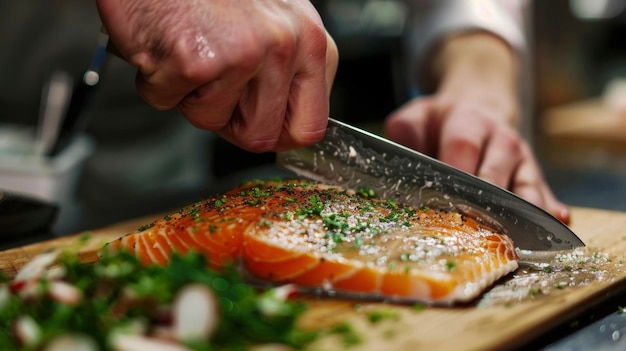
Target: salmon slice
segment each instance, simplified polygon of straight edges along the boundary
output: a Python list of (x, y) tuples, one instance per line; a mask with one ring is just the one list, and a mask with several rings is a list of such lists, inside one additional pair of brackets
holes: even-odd
[[(218, 269), (234, 262), (238, 257), (242, 243), (243, 233), (246, 226), (250, 225), (261, 216), (260, 208), (249, 205), (244, 196), (234, 196), (229, 198), (230, 202), (229, 206), (224, 206), (225, 197), (214, 198), (187, 206), (179, 211), (140, 228), (136, 231), (125, 235), (107, 244), (104, 249), (109, 252), (124, 250), (136, 255), (142, 263), (164, 265), (168, 263), (169, 259), (173, 253), (184, 254), (190, 251), (200, 252), (206, 256), (211, 267)], [(145, 238), (149, 244), (139, 245), (140, 238)]]
[(142, 263), (165, 264), (173, 252), (183, 253), (192, 250), (205, 254), (214, 269), (238, 261), (245, 270), (256, 279), (275, 284), (294, 283), (308, 287), (396, 300), (449, 303), (470, 301), (478, 296), (495, 281), (518, 268), (518, 256), (510, 238), (485, 224), (456, 212), (427, 208), (404, 207), (390, 201), (362, 196), (352, 191), (303, 180), (249, 182), (224, 194), (198, 202), (108, 244), (106, 250), (127, 250), (138, 256)]

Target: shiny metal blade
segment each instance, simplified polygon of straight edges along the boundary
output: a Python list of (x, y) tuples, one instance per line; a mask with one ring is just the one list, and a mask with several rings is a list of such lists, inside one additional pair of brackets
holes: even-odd
[(459, 211), (499, 228), (512, 238), (518, 248), (524, 250), (564, 250), (585, 245), (566, 225), (547, 212), (510, 192), (432, 158), (373, 134), (330, 118), (326, 135), (323, 140), (312, 146), (277, 153), (277, 165), (306, 178), (355, 190), (364, 187), (372, 188), (378, 196), (416, 207), (426, 206)]

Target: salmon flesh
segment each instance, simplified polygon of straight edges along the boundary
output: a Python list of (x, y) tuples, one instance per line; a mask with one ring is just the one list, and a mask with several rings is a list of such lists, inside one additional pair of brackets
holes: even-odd
[(144, 264), (166, 264), (173, 253), (183, 254), (192, 251), (204, 254), (214, 269), (233, 263), (241, 264), (246, 274), (264, 282), (275, 284), (294, 283), (303, 287), (389, 300), (441, 303), (467, 302), (474, 299), (497, 280), (518, 268), (518, 257), (512, 239), (487, 225), (460, 213), (428, 208), (418, 208), (403, 206), (391, 201), (375, 198), (371, 190), (365, 189), (354, 191), (303, 180), (250, 181), (230, 191), (186, 207), (107, 244), (104, 250), (111, 252), (126, 250), (137, 256)]

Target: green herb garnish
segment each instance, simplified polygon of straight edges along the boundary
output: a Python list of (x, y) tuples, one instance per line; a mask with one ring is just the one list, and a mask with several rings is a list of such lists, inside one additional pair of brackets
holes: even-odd
[[(163, 311), (169, 308), (178, 291), (189, 284), (204, 284), (212, 290), (219, 305), (219, 325), (210, 340), (195, 340), (183, 343), (192, 350), (246, 350), (255, 345), (270, 343), (283, 344), (295, 349), (301, 349), (318, 336), (318, 331), (301, 329), (296, 325), (296, 321), (306, 308), (304, 303), (284, 299), (272, 293), (273, 288), (261, 294), (253, 287), (245, 283), (234, 266), (228, 266), (218, 272), (207, 268), (207, 262), (204, 256), (192, 252), (184, 256), (174, 255), (165, 267), (155, 265), (143, 266), (135, 256), (123, 252), (116, 254), (105, 254), (98, 262), (87, 264), (78, 262), (75, 253), (68, 252), (61, 255), (57, 263), (64, 275), (60, 278), (44, 278), (37, 282), (39, 289), (46, 290), (55, 279), (60, 279), (81, 291), (84, 296), (73, 305), (57, 300), (46, 293), (29, 296), (26, 302), (18, 294), (19, 284), (10, 283), (5, 276), (0, 283), (0, 295), (4, 296), (0, 304), (0, 350), (21, 350), (32, 351), (46, 349), (47, 343), (56, 337), (73, 333), (87, 336), (103, 351), (111, 350), (110, 340), (112, 335), (135, 325), (147, 325), (146, 333), (150, 333), (150, 326), (162, 325)], [(26, 346), (19, 343), (12, 331), (15, 321), (26, 315), (41, 333)]]
[(376, 198), (377, 196), (375, 192), (372, 188), (368, 187), (362, 187), (358, 189), (357, 188), (356, 194), (361, 196), (365, 198)]

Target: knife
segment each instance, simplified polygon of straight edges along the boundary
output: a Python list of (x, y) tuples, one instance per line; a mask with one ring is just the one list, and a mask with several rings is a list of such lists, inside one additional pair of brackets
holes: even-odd
[(278, 166), (310, 179), (355, 190), (365, 187), (372, 189), (380, 197), (416, 207), (428, 206), (442, 209), (459, 211), (506, 233), (520, 250), (541, 251), (566, 250), (585, 245), (581, 239), (564, 224), (544, 210), (530, 203), (511, 192), (421, 153), (345, 123), (330, 118), (325, 136), (319, 143), (310, 146), (277, 153), (276, 162)]

